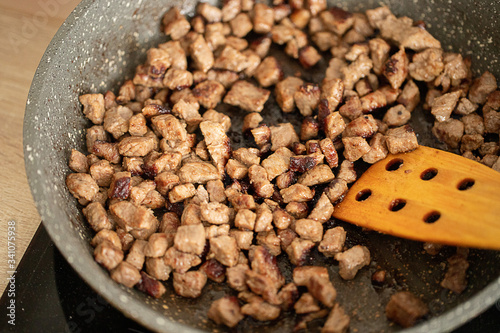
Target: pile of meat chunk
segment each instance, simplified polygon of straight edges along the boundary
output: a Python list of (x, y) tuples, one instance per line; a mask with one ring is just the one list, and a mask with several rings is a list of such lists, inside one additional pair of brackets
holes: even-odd
[[(361, 245), (345, 248), (346, 230), (329, 222), (336, 202), (340, 201), (357, 177), (355, 163), (376, 163), (391, 153), (410, 152), (418, 147), (417, 137), (408, 123), (420, 100), (435, 118), (434, 136), (466, 156), (499, 170), (500, 93), (494, 76), (487, 72), (473, 81), (469, 61), (458, 54), (443, 52), (440, 43), (425, 29), (425, 25), (406, 17), (396, 18), (386, 6), (354, 14), (338, 8), (327, 8), (325, 0), (275, 0), (272, 6), (247, 0), (226, 0), (222, 9), (201, 2), (190, 22), (176, 7), (169, 10), (163, 18), (163, 30), (170, 40), (147, 51), (147, 62), (137, 67), (134, 78), (123, 83), (116, 96), (113, 92), (80, 95), (84, 115), (93, 123), (86, 133), (87, 155), (73, 149), (68, 163), (73, 172), (65, 179), (70, 193), (84, 206), (83, 213), (96, 234), (92, 241), (95, 260), (110, 272), (112, 280), (159, 298), (167, 291), (163, 281), (171, 279), (176, 293), (184, 297), (199, 298), (208, 279), (229, 285), (236, 293), (214, 301), (207, 316), (218, 324), (234, 327), (247, 315), (262, 321), (273, 320), (289, 310), (305, 315), (297, 327), (304, 328), (311, 319), (327, 317), (323, 332), (346, 332), (350, 318), (336, 301), (336, 292), (326, 267), (304, 266), (313, 248), (339, 264), (339, 275), (346, 280), (354, 279), (359, 270), (370, 264), (370, 251)], [(396, 293), (387, 307), (388, 318), (408, 327), (428, 312), (426, 306), (410, 292)], [(273, 44), (307, 69), (318, 65), (319, 61), (329, 62), (322, 82), (306, 82), (299, 76), (286, 77), (279, 61), (268, 52)], [(302, 121), (299, 133), (290, 123), (265, 123), (266, 103), (272, 93), (283, 113), (295, 112)], [(248, 133), (256, 145), (232, 150), (229, 130)], [(216, 108), (224, 103), (240, 110), (244, 128), (231, 128), (231, 118)], [(295, 267), (292, 281), (287, 283), (275, 260), (285, 255)], [(464, 279), (468, 263), (452, 260), (453, 273)], [(445, 287), (461, 293), (463, 287), (444, 282)], [(419, 96), (426, 86), (426, 98)]]

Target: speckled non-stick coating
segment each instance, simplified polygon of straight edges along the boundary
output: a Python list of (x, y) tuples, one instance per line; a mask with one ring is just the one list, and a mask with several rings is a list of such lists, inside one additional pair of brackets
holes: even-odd
[[(205, 318), (210, 302), (222, 296), (228, 289), (209, 282), (201, 299), (189, 300), (176, 296), (168, 280), (166, 296), (159, 300), (154, 300), (135, 290), (126, 288), (113, 282), (106, 271), (93, 261), (89, 240), (93, 234), (82, 216), (79, 206), (66, 189), (64, 179), (70, 171), (66, 164), (72, 147), (84, 151), (84, 129), (90, 124), (84, 118), (77, 98), (81, 93), (113, 91), (126, 78), (130, 78), (136, 65), (144, 62), (146, 49), (167, 39), (160, 32), (160, 16), (172, 5), (179, 5), (185, 13), (193, 13), (196, 1), (131, 1), (125, 0), (101, 1), (83, 0), (62, 26), (47, 49), (34, 78), (27, 102), (24, 130), (25, 164), (32, 192), (45, 226), (53, 240), (66, 259), (87, 283), (127, 316), (156, 331), (191, 332), (198, 330), (224, 330)], [(372, 233), (362, 233), (355, 227), (345, 226), (350, 229), (348, 244), (362, 243), (370, 247), (374, 261), (370, 267), (362, 270), (354, 281), (342, 282), (338, 280), (338, 268), (332, 260), (321, 259), (328, 267), (339, 293), (338, 300), (352, 316), (351, 331), (367, 332), (398, 331), (397, 326), (391, 325), (385, 320), (383, 310), (389, 295), (396, 289), (410, 289), (423, 298), (430, 306), (432, 315), (421, 324), (404, 332), (430, 332), (447, 331), (462, 324), (495, 302), (500, 297), (500, 252), (484, 251), (472, 251), (470, 257), (469, 288), (459, 297), (443, 290), (438, 286), (445, 270), (444, 263), (451, 250), (434, 258), (423, 254), (421, 244)], [(472, 56), (475, 73), (488, 69), (499, 78), (500, 26), (497, 21), (499, 4), (494, 1), (393, 0), (384, 2), (398, 15), (406, 15), (426, 22), (430, 31), (441, 41), (445, 49)], [(257, 323), (247, 318), (236, 330), (289, 331), (293, 326), (295, 318), (289, 315), (286, 319), (270, 323)], [(378, 265), (385, 268), (393, 275), (394, 285), (380, 290), (373, 288), (370, 282), (370, 275)], [(420, 141), (430, 145), (436, 145), (432, 138), (422, 132), (430, 129), (429, 117), (422, 113), (412, 123), (420, 129)], [(379, 1), (344, 1), (335, 1), (335, 5), (351, 10), (363, 10), (379, 6)], [(275, 108), (264, 111), (272, 122), (281, 118)], [(280, 263), (287, 275), (291, 268), (284, 263)], [(238, 134), (234, 132), (232, 138), (239, 139)]]

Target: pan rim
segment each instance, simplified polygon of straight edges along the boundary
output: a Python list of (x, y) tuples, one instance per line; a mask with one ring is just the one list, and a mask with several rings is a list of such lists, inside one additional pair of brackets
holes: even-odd
[[(40, 188), (38, 180), (41, 176), (35, 160), (28, 158), (29, 154), (39, 146), (36, 133), (36, 123), (33, 117), (37, 108), (43, 107), (43, 101), (38, 87), (43, 84), (48, 74), (50, 59), (57, 51), (71, 33), (76, 20), (84, 15), (86, 11), (99, 6), (98, 2), (94, 0), (83, 0), (76, 7), (58, 30), (46, 50), (38, 66), (30, 88), (26, 105), (23, 127), (23, 143), (25, 167), (29, 185), (34, 201), (43, 223), (49, 235), (65, 259), (85, 282), (111, 304), (126, 316), (155, 331), (165, 331), (193, 333), (204, 331), (171, 320), (163, 315), (160, 321), (158, 315), (148, 304), (129, 297), (125, 289), (113, 281), (102, 269), (96, 270), (88, 270), (74, 259), (81, 255), (83, 246), (65, 246), (68, 240), (59, 236), (61, 230), (57, 221), (64, 217), (61, 212), (50, 212), (48, 208), (47, 195), (53, 189), (45, 187)], [(500, 276), (496, 280), (464, 302), (440, 315), (411, 328), (400, 331), (407, 333), (448, 331), (457, 328), (483, 312), (500, 298)], [(71, 236), (71, 240), (78, 244), (77, 230), (72, 230), (71, 223), (67, 223), (63, 225)], [(94, 261), (95, 267), (100, 267)], [(120, 301), (127, 298), (126, 302)], [(95, 277), (96, 271), (99, 276)]]

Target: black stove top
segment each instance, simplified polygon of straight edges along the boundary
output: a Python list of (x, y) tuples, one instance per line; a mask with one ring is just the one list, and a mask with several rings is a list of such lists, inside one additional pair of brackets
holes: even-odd
[[(16, 314), (15, 327), (8, 324), (6, 315), (2, 315), (0, 323), (0, 331), (25, 332), (98, 332), (150, 332), (149, 330), (125, 317), (91, 289), (77, 274), (62, 256), (51, 240), (42, 224), (35, 235), (19, 265), (16, 276)], [(482, 314), (453, 333), (500, 333), (500, 301)], [(4, 312), (10, 300), (5, 292), (0, 301), (0, 307)]]

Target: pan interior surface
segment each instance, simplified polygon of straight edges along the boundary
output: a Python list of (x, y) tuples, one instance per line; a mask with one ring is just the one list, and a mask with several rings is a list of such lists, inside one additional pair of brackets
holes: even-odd
[[(208, 282), (200, 299), (193, 300), (176, 296), (170, 280), (166, 282), (167, 292), (161, 299), (155, 300), (138, 291), (121, 286), (110, 279), (108, 273), (93, 260), (89, 242), (93, 235), (76, 201), (66, 189), (65, 178), (70, 171), (67, 162), (72, 148), (85, 152), (85, 129), (89, 124), (81, 111), (77, 96), (84, 93), (114, 91), (125, 78), (131, 78), (137, 65), (145, 61), (147, 49), (168, 39), (159, 31), (162, 14), (172, 6), (178, 5), (187, 14), (194, 13), (196, 1), (140, 1), (136, 3), (120, 0), (105, 3), (89, 0), (83, 0), (57, 33), (47, 50), (35, 75), (27, 102), (24, 130), (25, 162), (30, 185), (38, 210), (51, 237), (67, 260), (86, 282), (126, 315), (155, 331), (188, 332), (199, 330), (226, 330), (206, 319), (206, 313), (212, 301), (232, 292), (228, 287)], [(429, 305), (432, 314), (425, 321), (407, 332), (427, 332), (451, 330), (485, 309), (500, 297), (500, 252), (472, 250), (469, 257), (468, 288), (462, 295), (456, 295), (442, 289), (439, 284), (446, 270), (446, 260), (455, 249), (449, 249), (434, 257), (423, 253), (421, 243), (404, 240), (372, 232), (362, 232), (355, 226), (340, 224), (348, 230), (348, 246), (359, 244), (366, 245), (372, 253), (373, 260), (370, 267), (363, 269), (353, 281), (339, 281), (337, 264), (314, 251), (310, 262), (327, 266), (338, 293), (338, 301), (351, 316), (351, 332), (393, 332), (401, 330), (397, 325), (390, 325), (385, 318), (384, 307), (394, 290), (411, 290)], [(500, 32), (497, 16), (500, 4), (493, 1), (426, 1), (422, 0), (400, 1), (384, 1), (397, 16), (406, 15), (416, 20), (424, 20), (431, 33), (442, 42), (443, 49), (471, 56), (476, 74), (488, 69), (499, 78)], [(280, 332), (293, 330), (297, 317), (288, 315), (277, 321), (261, 323), (248, 318), (241, 322), (236, 331)], [(421, 144), (440, 147), (430, 134), (431, 120), (420, 109), (411, 124), (417, 133)], [(329, 4), (353, 11), (360, 11), (380, 6), (380, 1), (338, 1)], [(392, 281), (386, 288), (372, 287), (371, 275), (380, 266), (389, 272)], [(266, 105), (265, 116), (268, 123), (290, 121), (271, 100)], [(233, 117), (232, 142), (246, 143), (239, 132), (242, 119)], [(292, 268), (285, 260), (280, 260), (280, 266), (289, 283)], [(311, 81), (319, 74), (314, 72), (305, 73)]]

